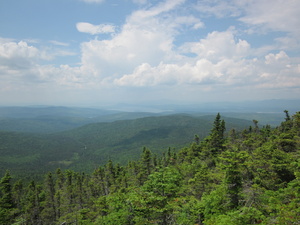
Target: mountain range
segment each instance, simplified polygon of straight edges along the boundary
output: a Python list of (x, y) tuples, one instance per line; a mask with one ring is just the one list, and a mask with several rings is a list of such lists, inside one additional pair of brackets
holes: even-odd
[[(196, 134), (202, 139), (207, 136), (212, 128), (215, 115), (202, 113), (186, 114), (182, 113), (172, 114), (164, 112), (158, 113), (126, 112), (121, 112), (113, 110), (105, 110), (59, 107), (26, 108), (0, 108), (0, 168), (3, 174), (8, 169), (18, 176), (23, 176), (25, 170), (27, 176), (33, 177), (58, 168), (89, 172), (111, 160), (124, 165), (131, 161), (139, 158), (143, 148), (148, 147), (154, 154), (161, 155), (169, 149), (176, 151), (192, 143)], [(239, 118), (233, 118), (226, 115), (223, 119), (225, 120), (227, 131), (233, 128), (241, 130), (253, 125), (252, 121)]]

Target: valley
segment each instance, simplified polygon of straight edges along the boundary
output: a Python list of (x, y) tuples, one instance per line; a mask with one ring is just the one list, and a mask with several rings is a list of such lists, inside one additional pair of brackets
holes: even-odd
[[(195, 135), (199, 135), (200, 141), (209, 134), (215, 114), (211, 113), (191, 113), (162, 112), (158, 113), (144, 112), (123, 112), (115, 110), (103, 110), (88, 108), (48, 107), (9, 107), (0, 109), (0, 168), (3, 175), (7, 169), (17, 176), (38, 177), (48, 171), (52, 171), (57, 168), (70, 169), (77, 171), (91, 172), (100, 165), (104, 164), (110, 159), (125, 166), (129, 161), (139, 159), (142, 148), (147, 147), (155, 154), (159, 156), (169, 149), (175, 151), (194, 142)], [(254, 125), (250, 118), (268, 118), (275, 121), (285, 114), (277, 114), (237, 113), (224, 113), (227, 132), (233, 128), (237, 130), (242, 130)]]

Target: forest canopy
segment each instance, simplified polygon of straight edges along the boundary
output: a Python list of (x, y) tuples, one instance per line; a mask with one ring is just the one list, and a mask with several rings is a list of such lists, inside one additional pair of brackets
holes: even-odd
[(96, 169), (90, 174), (57, 168), (55, 172), (47, 172), (42, 182), (32, 181), (28, 182), (14, 179), (14, 175), (7, 171), (0, 181), (0, 224), (126, 224), (130, 225), (137, 224), (203, 224), (207, 225), (224, 224), (242, 225), (247, 224), (299, 224), (300, 217), (300, 112), (290, 116), (286, 110), (286, 117), (279, 127), (273, 128), (268, 125), (262, 127), (258, 125), (259, 121), (253, 119), (253, 125), (243, 131), (226, 130), (226, 125), (220, 114), (217, 114), (209, 135), (202, 140), (196, 134), (194, 142), (176, 152), (170, 149), (160, 156), (155, 154), (148, 147), (143, 148), (139, 160), (129, 161), (127, 165), (121, 165), (110, 160), (104, 165)]

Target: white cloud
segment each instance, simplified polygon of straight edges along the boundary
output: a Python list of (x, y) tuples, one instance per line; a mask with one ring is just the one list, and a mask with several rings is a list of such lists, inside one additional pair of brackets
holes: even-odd
[(284, 62), (288, 63), (289, 59), (288, 55), (283, 51), (281, 51), (277, 54), (273, 54), (271, 53), (265, 56), (265, 64), (267, 64), (272, 65), (273, 63), (273, 66), (277, 64), (277, 66), (279, 62), (282, 63)]
[(183, 2), (184, 1), (166, 1), (148, 9), (144, 9), (133, 12), (128, 18), (126, 22), (121, 29), (120, 33), (115, 34), (110, 40), (93, 40), (88, 42), (82, 43), (82, 66), (92, 69), (93, 73), (103, 77), (119, 76), (132, 71), (132, 69), (144, 63), (155, 65), (174, 56), (172, 52), (173, 45), (174, 33), (176, 33), (175, 27), (179, 27), (181, 23), (194, 25), (199, 23), (199, 21), (191, 17), (187, 17), (182, 19), (177, 23), (174, 18), (161, 18), (160, 15), (169, 11), (170, 11)]
[(75, 84), (79, 81), (81, 76), (84, 77), (84, 71), (79, 67), (72, 68), (68, 66), (61, 66), (57, 68), (51, 65), (43, 65), (43, 62), (51, 60), (55, 56), (71, 55), (73, 53), (66, 51), (55, 51), (50, 53), (46, 52), (23, 41), (17, 42), (2, 39), (0, 42), (0, 70), (1, 88), (24, 88), (28, 85), (44, 84), (46, 83), (53, 84)]
[(245, 1), (246, 0), (201, 0), (196, 3), (194, 8), (200, 12), (205, 14), (212, 15), (213, 15), (219, 18), (226, 17), (235, 17), (240, 15), (242, 11), (241, 6), (243, 6)]
[(39, 60), (44, 60), (49, 58), (45, 54), (35, 47), (27, 44), (27, 42), (22, 41), (18, 42), (10, 41), (5, 41), (0, 43), (0, 73), (1, 85), (0, 87), (6, 90), (11, 89), (17, 89), (26, 84), (39, 80), (34, 71), (38, 65)]
[(280, 53), (275, 54), (271, 53), (265, 56), (265, 59), (260, 77), (261, 78), (258, 87), (271, 88), (281, 88), (285, 87), (300, 88), (300, 67), (299, 58), (291, 58), (283, 51), (278, 52)]
[[(200, 85), (209, 89), (229, 88), (233, 89), (247, 86), (248, 87), (258, 88), (299, 87), (300, 81), (299, 60), (290, 58), (283, 50), (276, 54), (268, 54), (264, 57), (258, 59), (253, 56), (253, 51), (247, 41), (235, 39), (233, 31), (229, 30), (224, 32), (212, 32), (198, 42), (188, 43), (181, 48), (184, 53), (193, 53), (197, 55), (192, 58), (186, 58), (182, 63), (162, 62), (155, 66), (152, 66), (146, 63), (137, 66), (134, 71), (114, 80), (114, 84), (122, 86), (135, 86), (139, 87), (146, 86), (173, 85), (171, 86), (192, 85)], [(290, 79), (283, 79), (288, 77)]]
[[(135, 11), (130, 18), (133, 20), (134, 19), (143, 19), (157, 16), (163, 13), (168, 12), (172, 10), (186, 1), (184, 0), (166, 0), (166, 1), (158, 3), (158, 4), (148, 9), (140, 10)], [(136, 22), (138, 22), (137, 20)]]
[(45, 60), (49, 59), (51, 57), (42, 51), (39, 51), (36, 47), (28, 45), (27, 42), (22, 41), (18, 42), (8, 41), (10, 42), (1, 42), (0, 45), (0, 58), (2, 68), (4, 67), (11, 68), (12, 70), (20, 68), (29, 68), (40, 59)]
[(147, 86), (170, 85), (175, 87), (185, 85), (199, 85), (204, 88), (205, 87), (215, 91), (221, 87), (226, 89), (230, 88), (233, 91), (242, 87), (261, 88), (267, 87), (272, 89), (277, 88), (293, 87), (298, 88), (300, 84), (300, 77), (299, 64), (295, 63), (291, 60), (289, 60), (286, 54), (282, 52), (274, 55), (272, 54), (267, 55), (265, 62), (254, 59), (244, 59), (240, 60), (224, 59), (214, 63), (206, 59), (199, 59), (194, 64), (186, 63), (182, 65), (174, 64), (166, 64), (162, 63), (157, 66), (152, 67), (148, 64), (143, 64), (136, 68), (132, 74), (128, 74), (118, 79), (114, 79), (114, 84), (122, 86), (135, 86), (140, 87)]
[(281, 37), (275, 38), (275, 40), (277, 43), (276, 45), (277, 49), (285, 50), (289, 50), (296, 51), (300, 48), (300, 39), (298, 37), (285, 36)]
[(248, 30), (254, 32), (259, 29), (263, 32), (270, 31), (278, 31), (287, 32), (299, 35), (300, 20), (298, 19), (299, 15), (300, 7), (300, 1), (290, 0), (254, 0), (250, 1), (246, 0), (202, 0), (197, 2), (195, 8), (202, 13), (216, 16), (220, 18), (227, 17), (234, 17), (245, 23), (251, 26)]
[(222, 83), (224, 86), (230, 77), (235, 75), (233, 73), (227, 74), (228, 66), (231, 66), (231, 72), (233, 72), (233, 68), (238, 68), (239, 64), (231, 60), (223, 60), (215, 64), (210, 61), (206, 59), (200, 59), (192, 64), (190, 63), (186, 63), (182, 65), (174, 64), (168, 64), (162, 63), (157, 66), (152, 67), (148, 64), (143, 64), (138, 67), (134, 70), (132, 74), (125, 75), (119, 79), (114, 80), (115, 84), (122, 86), (146, 86), (169, 85), (175, 86), (182, 85), (205, 85), (209, 86), (215, 84)]
[[(300, 22), (299, 18), (300, 6), (300, 1), (290, 0), (276, 0), (272, 1), (266, 0), (250, 0), (252, 1), (244, 0), (201, 0), (196, 3), (195, 9), (201, 12), (201, 16), (208, 17), (213, 16), (221, 19), (225, 18), (226, 19), (230, 17), (243, 23), (239, 27), (239, 31), (247, 35), (248, 34), (256, 36), (260, 35), (259, 39), (265, 35), (271, 36), (268, 46), (262, 46), (254, 51), (259, 54), (264, 54), (270, 51), (278, 49), (288, 51), (300, 51), (300, 45), (299, 39), (300, 31)], [(280, 34), (275, 32), (281, 32)]]
[(256, 0), (252, 1), (248, 1), (248, 4), (245, 4), (244, 7), (245, 15), (240, 18), (240, 20), (250, 25), (258, 26), (263, 29), (274, 31), (281, 31), (299, 35), (300, 33), (299, 29), (300, 25), (299, 15), (300, 9), (300, 1), (290, 0), (275, 0), (271, 1), (267, 0)]
[(97, 34), (106, 33), (111, 33), (115, 32), (115, 26), (107, 24), (94, 25), (89, 23), (83, 22), (79, 22), (81, 23), (77, 23), (76, 26), (77, 30), (80, 32), (88, 33), (93, 35)]
[(155, 65), (161, 61), (165, 54), (171, 47), (172, 42), (168, 40), (168, 35), (157, 32), (140, 29), (134, 27), (126, 26), (121, 33), (117, 35), (111, 40), (94, 40), (82, 44), (82, 63), (83, 67), (90, 68), (95, 75), (103, 77), (118, 76), (130, 71), (135, 67), (145, 62)]
[[(286, 66), (280, 67), (278, 72), (265, 62), (275, 57), (280, 58), (281, 65), (285, 53), (281, 52), (272, 56), (267, 52), (274, 51), (274, 46), (263, 49), (253, 49), (248, 41), (236, 38), (236, 32), (234, 28), (230, 28), (226, 31), (213, 31), (204, 38), (196, 42), (187, 42), (178, 48), (174, 46), (174, 39), (182, 27), (187, 25), (191, 28), (201, 28), (205, 25), (199, 19), (192, 15), (186, 16), (172, 15), (172, 10), (178, 8), (184, 1), (167, 1), (150, 8), (136, 11), (130, 15), (119, 33), (115, 35), (109, 40), (93, 40), (82, 44), (82, 67), (89, 68), (94, 76), (98, 77), (107, 83), (112, 83), (118, 86), (142, 87), (157, 86), (199, 85), (208, 90), (212, 90), (215, 85), (224, 87), (239, 88), (243, 86), (258, 86), (259, 82), (264, 83), (268, 82), (270, 87), (280, 85), (287, 86), (286, 82), (278, 83), (279, 77), (285, 74), (296, 74), (297, 63), (288, 58)], [(232, 6), (232, 14), (238, 15), (238, 7)], [(265, 74), (269, 74), (273, 79), (266, 79)], [(188, 57), (191, 53), (194, 57)]]
[[(225, 96), (225, 92), (244, 93), (244, 89), (255, 90), (255, 93), (278, 89), (300, 88), (300, 59), (294, 56), (287, 49), (294, 50), (299, 46), (299, 39), (295, 38), (295, 32), (291, 31), (292, 24), (289, 28), (284, 28), (279, 24), (275, 26), (272, 21), (264, 16), (261, 9), (256, 12), (251, 11), (260, 3), (256, 0), (250, 1), (198, 1), (199, 6), (203, 4), (202, 13), (216, 14), (220, 17), (229, 16), (239, 18), (253, 29), (270, 30), (282, 30), (290, 33), (276, 38), (272, 44), (254, 48), (246, 36), (238, 36), (240, 29), (232, 27), (224, 31), (212, 31), (205, 36), (205, 25), (198, 15), (187, 13), (183, 0), (167, 0), (152, 6), (145, 4), (143, 9), (135, 11), (127, 17), (125, 22), (117, 32), (113, 25), (82, 23), (76, 23), (78, 31), (95, 35), (102, 33), (115, 33), (106, 39), (95, 39), (81, 43), (81, 62), (74, 67), (67, 65), (50, 65), (44, 60), (53, 60), (56, 56), (73, 55), (73, 52), (67, 49), (67, 43), (55, 41), (50, 41), (53, 45), (47, 49), (39, 44), (0, 38), (0, 91), (8, 90), (12, 93), (22, 89), (26, 92), (30, 89), (56, 91), (60, 90), (64, 93), (73, 90), (86, 90), (102, 93), (108, 90), (126, 95), (127, 92), (138, 94), (141, 86), (143, 90), (154, 90), (164, 96), (164, 89), (169, 91), (168, 96), (176, 98), (187, 98), (197, 93), (218, 93)], [(183, 40), (179, 47), (177, 39), (184, 31), (193, 32), (194, 36), (190, 41)], [(276, 22), (282, 17), (276, 14), (280, 1), (276, 0), (274, 12), (264, 12), (272, 17), (277, 16)], [(266, 0), (262, 0), (262, 7), (267, 8)], [(139, 2), (144, 5), (144, 0)], [(219, 6), (214, 8), (214, 4)]]
[(216, 31), (209, 33), (205, 39), (202, 39), (198, 42), (193, 42), (187, 43), (182, 46), (182, 51), (188, 53), (195, 53), (198, 58), (203, 58), (208, 59), (212, 61), (217, 61), (228, 58), (242, 58), (249, 55), (250, 49), (250, 45), (247, 41), (243, 40), (236, 40), (232, 31), (228, 30), (229, 31), (221, 32)]
[(39, 54), (38, 49), (32, 46), (28, 46), (28, 45), (26, 42), (22, 41), (18, 42), (18, 43), (10, 41), (11, 42), (5, 42), (1, 43), (0, 48), (0, 57), (7, 58), (11, 58), (15, 56), (20, 57), (26, 57), (30, 58), (35, 57)]
[(184, 25), (191, 25), (192, 28), (195, 29), (203, 28), (204, 26), (204, 24), (200, 19), (190, 15), (191, 16), (180, 16), (176, 18), (175, 17), (174, 24), (176, 24), (177, 26)]

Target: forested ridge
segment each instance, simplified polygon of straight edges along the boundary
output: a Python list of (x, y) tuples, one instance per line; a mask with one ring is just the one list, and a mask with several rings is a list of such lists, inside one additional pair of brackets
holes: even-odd
[(148, 148), (144, 146), (139, 160), (131, 161), (123, 166), (110, 160), (90, 174), (59, 169), (54, 172), (47, 173), (43, 182), (15, 180), (8, 170), (2, 178), (0, 184), (0, 224), (129, 224), (180, 224), (184, 225), (193, 224), (242, 224), (300, 224), (300, 111), (292, 116), (285, 110), (286, 117), (279, 127), (273, 128), (268, 125), (260, 127), (257, 120), (253, 120), (253, 125), (242, 131), (226, 130), (226, 125), (219, 113), (215, 119), (210, 133), (206, 138), (202, 139), (195, 135), (194, 142), (176, 152), (170, 149), (161, 156), (153, 153)]
[[(47, 171), (54, 171), (58, 167), (64, 170), (69, 169), (74, 171), (90, 173), (95, 170), (98, 166), (106, 164), (108, 160), (112, 160), (116, 164), (126, 165), (129, 160), (135, 160), (139, 159), (141, 151), (144, 145), (151, 150), (153, 154), (160, 155), (169, 148), (178, 150), (192, 142), (196, 132), (201, 140), (209, 134), (215, 115), (210, 115), (195, 117), (184, 114), (176, 114), (174, 115), (145, 117), (140, 119), (122, 120), (111, 122), (92, 123), (73, 129), (62, 132), (58, 132), (50, 134), (12, 132), (4, 130), (0, 132), (0, 177), (2, 177), (7, 169), (16, 177), (32, 179), (36, 180), (43, 177)], [(233, 128), (240, 130), (250, 126), (252, 122), (248, 120), (238, 119), (227, 117), (223, 117), (226, 122), (227, 130)], [(0, 124), (0, 129), (4, 128)], [(21, 128), (23, 124), (18, 124)]]

